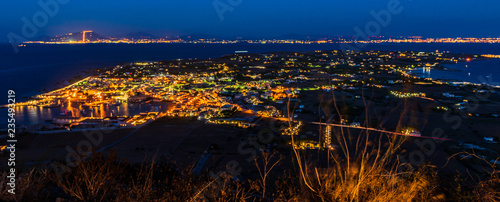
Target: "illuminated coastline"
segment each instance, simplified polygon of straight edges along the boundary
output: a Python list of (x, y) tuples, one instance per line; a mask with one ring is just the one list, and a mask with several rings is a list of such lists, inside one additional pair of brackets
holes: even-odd
[[(231, 40), (211, 38), (195, 38), (183, 39), (176, 37), (165, 37), (153, 39), (143, 38), (138, 39), (130, 38), (101, 38), (91, 39), (93, 32), (94, 31), (89, 30), (76, 33), (69, 33), (62, 36), (58, 36), (50, 41), (27, 41), (22, 44), (80, 44), (99, 43), (103, 44), (110, 43), (142, 44), (153, 43), (177, 43), (226, 44), (240, 43), (259, 44), (329, 44), (356, 43), (369, 44), (392, 43), (476, 43), (495, 44), (500, 43), (500, 37), (495, 38), (493, 37), (483, 38), (467, 37), (445, 38), (424, 38), (419, 36), (415, 36), (394, 38), (379, 36), (363, 40), (357, 40), (352, 37), (340, 37), (328, 39), (305, 40), (289, 39), (263, 39), (247, 40), (243, 39)], [(71, 37), (77, 34), (82, 34), (81, 38), (76, 39)]]

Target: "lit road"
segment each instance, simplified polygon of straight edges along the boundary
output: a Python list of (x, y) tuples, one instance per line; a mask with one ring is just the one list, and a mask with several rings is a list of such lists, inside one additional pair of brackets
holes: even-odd
[(441, 138), (435, 137), (419, 136), (409, 135), (402, 133), (395, 132), (382, 130), (374, 128), (370, 128), (359, 126), (353, 126), (338, 124), (329, 124), (317, 122), (311, 122), (312, 124), (321, 125), (326, 125), (334, 127), (351, 128), (365, 130), (374, 131), (378, 132), (391, 134), (395, 135), (410, 136), (410, 137), (423, 138), (438, 140), (445, 141), (454, 141), (451, 139)]

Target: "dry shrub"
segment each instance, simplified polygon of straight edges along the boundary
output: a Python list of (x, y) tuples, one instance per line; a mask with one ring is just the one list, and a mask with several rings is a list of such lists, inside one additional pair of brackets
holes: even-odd
[(237, 183), (232, 180), (233, 176), (227, 175), (222, 175), (217, 179), (206, 179), (209, 177), (195, 176), (188, 172), (184, 172), (177, 170), (173, 164), (163, 159), (157, 162), (145, 163), (138, 165), (131, 165), (124, 161), (118, 160), (115, 152), (108, 155), (97, 153), (93, 154), (75, 167), (70, 171), (59, 176), (54, 173), (51, 174), (50, 180), (54, 182), (54, 187), (60, 187), (64, 193), (54, 197), (60, 197), (64, 199), (83, 201), (201, 201), (241, 201), (249, 198), (244, 193), (244, 189), (241, 184)]
[(475, 197), (478, 201), (486, 201), (491, 202), (500, 201), (500, 180), (497, 174), (496, 176), (490, 179), (482, 181), (480, 181), (476, 187), (475, 187), (473, 192)]
[(115, 152), (107, 156), (101, 153), (95, 153), (72, 169), (70, 172), (63, 173), (59, 178), (57, 174), (52, 175), (52, 180), (68, 194), (78, 200), (85, 201), (107, 201), (116, 196), (117, 189), (120, 185), (120, 180), (124, 173), (124, 169), (128, 165), (124, 162), (118, 161)]
[(426, 174), (424, 170), (410, 173), (400, 173), (392, 171), (388, 172), (382, 169), (366, 171), (359, 170), (356, 172), (331, 168), (318, 170), (316, 174), (316, 178), (313, 182), (315, 191), (311, 192), (303, 197), (313, 200), (332, 201), (407, 201), (427, 199), (431, 198), (434, 188), (433, 181)]
[(0, 201), (45, 201), (48, 197), (48, 192), (47, 188), (51, 187), (50, 181), (48, 178), (48, 173), (44, 170), (32, 169), (27, 172), (23, 172), (19, 173), (16, 177), (15, 196), (7, 191), (11, 187), (7, 186), (8, 179), (7, 178), (8, 172), (3, 172), (0, 181)]

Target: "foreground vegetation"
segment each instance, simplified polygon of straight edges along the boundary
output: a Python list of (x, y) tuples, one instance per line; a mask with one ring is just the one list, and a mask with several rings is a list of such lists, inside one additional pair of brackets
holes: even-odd
[[(409, 137), (401, 136), (370, 137), (369, 132), (354, 136), (341, 130), (334, 136), (339, 147), (333, 150), (320, 151), (328, 155), (328, 166), (308, 161), (304, 150), (300, 150), (290, 147), (291, 158), (286, 158), (275, 150), (265, 150), (255, 156), (253, 161), (257, 175), (235, 176), (229, 172), (192, 174), (191, 169), (179, 168), (167, 159), (161, 159), (151, 162), (139, 164), (132, 164), (119, 157), (113, 152), (106, 154), (95, 152), (87, 157), (77, 157), (84, 160), (70, 169), (57, 172), (53, 169), (35, 168), (18, 173), (16, 181), (16, 195), (12, 195), (7, 192), (7, 171), (3, 172), (0, 184), (0, 201), (500, 201), (500, 174), (496, 166), (484, 161), (492, 167), (492, 173), (480, 177), (469, 175), (446, 176), (438, 175), (438, 170), (434, 165), (425, 164), (418, 167), (403, 163), (398, 159), (402, 144), (407, 141)], [(283, 161), (291, 161), (292, 166), (284, 170), (278, 169)], [(481, 158), (473, 153), (460, 153), (475, 158)], [(294, 136), (291, 136), (291, 145), (295, 145)]]
[(452, 179), (440, 179), (435, 173), (431, 166), (424, 166), (411, 172), (399, 169), (395, 166), (387, 168), (392, 159), (380, 154), (375, 161), (365, 161), (367, 156), (350, 161), (339, 162), (329, 168), (318, 168), (302, 163), (300, 156), (296, 161), (297, 167), (284, 171), (275, 171), (276, 175), (269, 175), (274, 166), (282, 160), (277, 154), (264, 153), (254, 162), (261, 172), (258, 179), (243, 181), (234, 180), (233, 176), (221, 175), (215, 179), (207, 175), (196, 176), (177, 169), (174, 165), (164, 160), (149, 164), (133, 165), (121, 160), (114, 154), (106, 155), (98, 153), (93, 155), (68, 172), (58, 175), (51, 170), (34, 169), (19, 175), (16, 188), (17, 195), (8, 194), (5, 190), (6, 172), (2, 176), (0, 200), (5, 201), (54, 201), (58, 199), (65, 201), (244, 201), (266, 201), (270, 200), (281, 201), (496, 201), (500, 200), (500, 182), (497, 173), (493, 173), (490, 178), (477, 182), (461, 181), (459, 177)]

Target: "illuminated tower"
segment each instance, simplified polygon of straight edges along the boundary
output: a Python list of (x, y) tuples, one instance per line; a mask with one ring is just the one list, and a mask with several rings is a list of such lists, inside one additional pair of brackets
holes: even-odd
[(327, 125), (325, 131), (325, 133), (324, 146), (327, 147), (331, 146), (331, 126), (329, 125)]
[(83, 31), (82, 36), (82, 43), (85, 43), (86, 41), (86, 33), (92, 33), (92, 31), (90, 30), (86, 31)]

